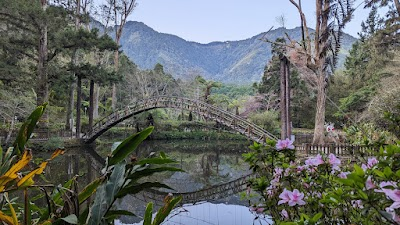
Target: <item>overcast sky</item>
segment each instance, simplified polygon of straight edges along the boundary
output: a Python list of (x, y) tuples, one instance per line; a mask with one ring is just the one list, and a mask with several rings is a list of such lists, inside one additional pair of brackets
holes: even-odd
[[(268, 30), (273, 26), (276, 28), (280, 26), (276, 19), (279, 15), (284, 15), (286, 19), (286, 28), (293, 28), (300, 25), (299, 18), (296, 8), (289, 3), (289, 0), (186, 0), (137, 0), (137, 7), (129, 18), (129, 20), (140, 21), (159, 32), (177, 35), (185, 40), (203, 43), (208, 43), (214, 41), (229, 41), (246, 39)], [(356, 10), (352, 21), (346, 27), (344, 31), (358, 38), (357, 32), (359, 32), (361, 22), (367, 18), (368, 12), (361, 6)], [(303, 9), (306, 14), (309, 28), (315, 26), (315, 0), (302, 0)], [(355, 7), (359, 5), (364, 0), (355, 0)]]

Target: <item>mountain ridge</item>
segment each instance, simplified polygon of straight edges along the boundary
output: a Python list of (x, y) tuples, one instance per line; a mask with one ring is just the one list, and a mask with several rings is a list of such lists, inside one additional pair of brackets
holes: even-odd
[[(264, 36), (270, 40), (274, 40), (279, 37), (284, 37), (286, 32), (292, 39), (299, 40), (301, 39), (300, 27), (291, 29), (279, 28), (269, 31), (268, 33), (264, 32), (243, 40), (229, 41), (215, 41), (205, 44), (192, 41), (188, 41), (176, 35), (163, 33), (157, 31), (142, 22), (132, 21), (128, 21), (125, 25), (120, 43), (121, 48), (128, 57), (142, 69), (152, 69), (158, 62), (164, 66), (165, 71), (180, 79), (189, 79), (197, 75), (202, 75), (205, 79), (209, 79), (219, 81), (226, 83), (251, 83), (260, 81), (265, 66), (272, 56), (271, 51), (271, 45), (259, 39)], [(347, 34), (343, 36), (342, 48), (346, 53), (351, 47), (351, 46), (357, 39)], [(339, 65), (343, 65), (345, 54), (340, 55)]]

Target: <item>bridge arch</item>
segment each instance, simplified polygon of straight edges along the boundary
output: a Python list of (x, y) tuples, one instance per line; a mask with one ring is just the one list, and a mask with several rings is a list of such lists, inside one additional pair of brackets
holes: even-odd
[(92, 129), (83, 136), (85, 143), (91, 143), (98, 137), (112, 127), (121, 122), (133, 116), (146, 111), (157, 108), (171, 108), (191, 111), (199, 115), (227, 126), (254, 141), (261, 143), (265, 142), (266, 139), (276, 139), (276, 137), (269, 132), (241, 117), (204, 102), (197, 100), (193, 100), (188, 98), (168, 96), (158, 96), (153, 98), (143, 99), (135, 102), (123, 109), (114, 112), (98, 121), (92, 128)]

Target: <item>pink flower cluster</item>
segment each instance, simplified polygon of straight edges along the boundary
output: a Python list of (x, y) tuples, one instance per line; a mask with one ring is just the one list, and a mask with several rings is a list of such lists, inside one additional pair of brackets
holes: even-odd
[[(325, 163), (325, 162), (320, 154), (317, 155), (317, 156), (307, 159), (305, 162), (306, 167), (316, 167)], [(339, 166), (341, 165), (341, 160), (337, 158), (334, 154), (330, 153), (327, 159), (329, 164), (331, 165), (333, 170), (337, 171), (341, 171), (340, 170)]]
[(361, 167), (365, 172), (368, 169), (373, 169), (371, 168), (380, 162), (374, 157), (372, 157), (368, 159), (367, 164), (362, 164)]
[(276, 143), (276, 148), (277, 150), (288, 149), (295, 149), (294, 144), (293, 146), (293, 141), (287, 138), (284, 140), (278, 140), (277, 145)]
[(280, 200), (281, 199), (278, 203), (278, 205), (286, 203), (288, 203), (289, 206), (301, 205), (305, 205), (307, 203), (302, 199), (304, 198), (304, 194), (300, 192), (296, 189), (293, 190), (293, 192), (288, 190), (285, 188), (283, 192), (279, 195)]

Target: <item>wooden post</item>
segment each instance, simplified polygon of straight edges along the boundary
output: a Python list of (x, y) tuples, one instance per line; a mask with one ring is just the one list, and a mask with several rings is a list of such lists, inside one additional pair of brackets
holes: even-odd
[(291, 138), (291, 131), (290, 110), (290, 78), (289, 63), (288, 59), (284, 56), (282, 55), (280, 58), (280, 100), (281, 122), (281, 139)]

